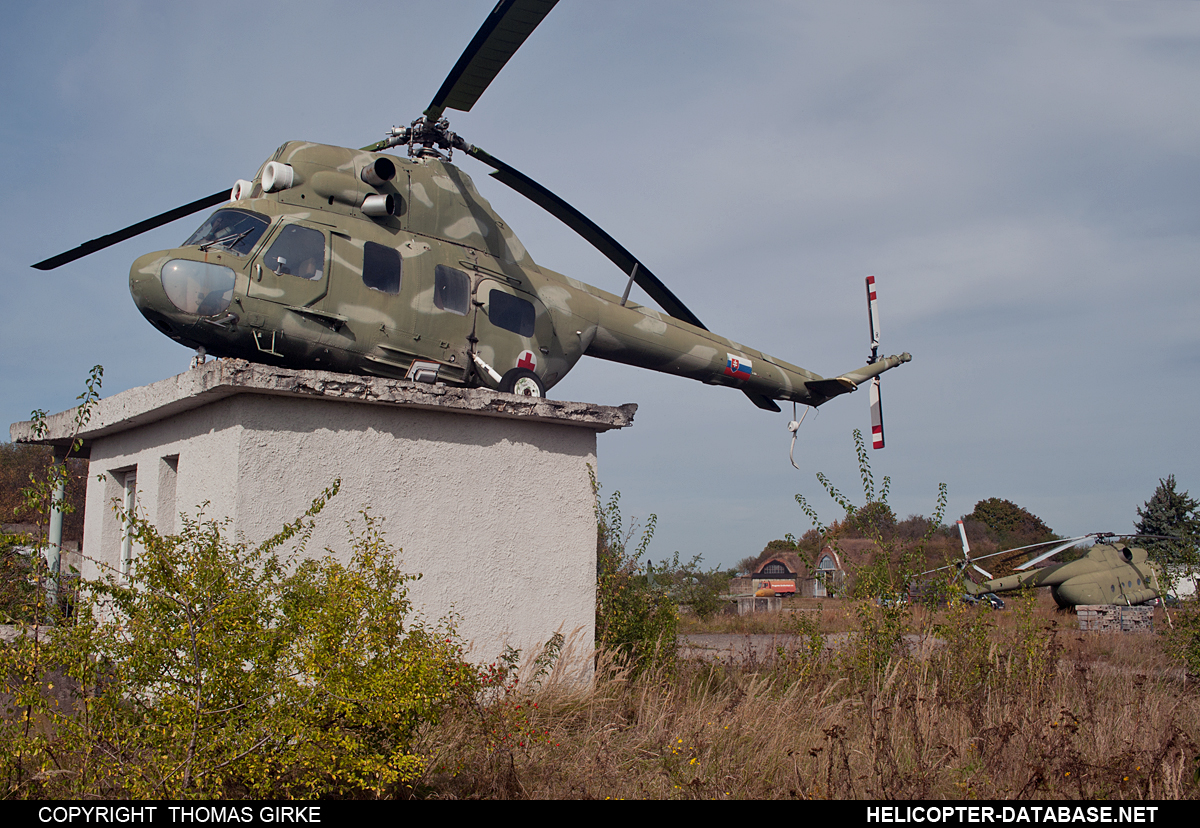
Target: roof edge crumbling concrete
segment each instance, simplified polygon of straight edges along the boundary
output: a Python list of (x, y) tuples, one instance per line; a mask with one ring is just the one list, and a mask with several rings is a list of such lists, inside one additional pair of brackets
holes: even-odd
[[(525, 397), (479, 388), (467, 388), (311, 370), (293, 370), (233, 359), (219, 359), (159, 382), (127, 390), (99, 400), (79, 435), (84, 440), (83, 456), (87, 456), (92, 440), (166, 418), (234, 395), (250, 393), (385, 405), (542, 422), (585, 428), (598, 432), (631, 426), (638, 405), (632, 403), (616, 406)], [(75, 430), (76, 408), (46, 417), (47, 434), (39, 439), (34, 433), (32, 420), (15, 423), (10, 426), (11, 441), (66, 446)]]

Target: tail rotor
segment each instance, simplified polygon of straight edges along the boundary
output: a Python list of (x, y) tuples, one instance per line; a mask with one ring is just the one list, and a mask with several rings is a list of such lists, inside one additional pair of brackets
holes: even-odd
[[(885, 445), (880, 385), (880, 377), (877, 375), (871, 379), (869, 397), (873, 449), (882, 449)], [(879, 360), (878, 354), (880, 341), (880, 334), (877, 305), (876, 283), (875, 276), (867, 276), (866, 285), (871, 343), (871, 354), (868, 360), (868, 366), (873, 364)]]
[(969, 553), (970, 551), (964, 524), (962, 520), (958, 520), (957, 525), (962, 540), (963, 556), (964, 561), (962, 565), (962, 570), (964, 570), (969, 566), (983, 575), (986, 579), (991, 580), (993, 576), (988, 572), (973, 562)]

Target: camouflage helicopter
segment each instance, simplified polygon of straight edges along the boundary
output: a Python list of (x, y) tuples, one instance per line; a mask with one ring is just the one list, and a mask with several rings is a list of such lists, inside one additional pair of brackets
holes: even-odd
[[(384, 140), (358, 150), (294, 140), (283, 144), (248, 180), (33, 265), (49, 270), (200, 210), (222, 205), (178, 248), (141, 255), (130, 269), (130, 291), (140, 312), (165, 335), (205, 356), (236, 357), (269, 364), (488, 388), (542, 397), (585, 355), (740, 389), (760, 408), (779, 412), (778, 399), (815, 407), (870, 380), (874, 446), (883, 447), (878, 375), (911, 359), (909, 354), (879, 357), (873, 278), (867, 281), (873, 341), (868, 365), (829, 379), (712, 333), (644, 264), (588, 218), (535, 181), (450, 131), (445, 110), (469, 111), (509, 59), (556, 4), (557, 0), (501, 0), (476, 34), (423, 114), (407, 127), (393, 127)], [(543, 207), (603, 253), (629, 277), (621, 297), (536, 265), (520, 241), (451, 158), (456, 149), (492, 167), (490, 175)], [(635, 282), (662, 308), (662, 312), (628, 301)], [(407, 159), (384, 152), (406, 146)]]
[[(998, 552), (972, 559), (963, 522), (959, 520), (958, 525), (963, 547), (963, 559), (957, 566), (961, 576), (969, 567), (983, 575), (986, 580), (979, 584), (964, 576), (961, 583), (967, 593), (974, 596), (1015, 591), (1027, 587), (1049, 587), (1058, 606), (1063, 609), (1079, 605), (1104, 604), (1134, 605), (1152, 602), (1162, 594), (1157, 566), (1149, 561), (1145, 548), (1131, 546), (1119, 541), (1120, 536), (1107, 533), (1096, 533), (1063, 540), (1055, 540)], [(1016, 574), (995, 578), (975, 562), (987, 558), (1052, 545), (1056, 546), (1018, 566)], [(1089, 538), (1099, 540), (1079, 559), (1037, 569), (1032, 567)]]

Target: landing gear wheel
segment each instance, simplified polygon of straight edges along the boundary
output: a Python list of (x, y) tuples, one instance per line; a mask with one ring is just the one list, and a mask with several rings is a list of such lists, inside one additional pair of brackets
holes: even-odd
[(545, 386), (540, 378), (533, 371), (523, 368), (513, 368), (504, 375), (499, 384), (499, 391), (528, 397), (545, 398), (546, 394)]

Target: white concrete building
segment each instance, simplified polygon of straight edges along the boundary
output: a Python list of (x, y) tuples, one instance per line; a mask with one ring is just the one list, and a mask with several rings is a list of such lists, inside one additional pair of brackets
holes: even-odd
[[(608, 407), (341, 374), (280, 369), (234, 360), (214, 361), (175, 377), (101, 400), (81, 435), (90, 464), (83, 547), (86, 576), (125, 571), (137, 554), (111, 504), (133, 506), (163, 534), (177, 531), (180, 512), (195, 515), (202, 503), (207, 517), (229, 518), (231, 531), (249, 542), (263, 541), (306, 511), (315, 496), (339, 478), (342, 489), (321, 514), (307, 553), (323, 554), (326, 547), (348, 558), (348, 523), (361, 522), (360, 509), (383, 518), (388, 541), (401, 549), (401, 568), (423, 576), (409, 591), (415, 606), (431, 621), (453, 613), (460, 619), (459, 630), (478, 660), (492, 660), (506, 644), (532, 652), (559, 630), (588, 652), (594, 640), (596, 526), (589, 469), (596, 467), (596, 433), (629, 425), (637, 406)], [(72, 432), (73, 410), (50, 417), (48, 443), (63, 444)], [(17, 423), (10, 429), (14, 442), (33, 439), (29, 423)]]

